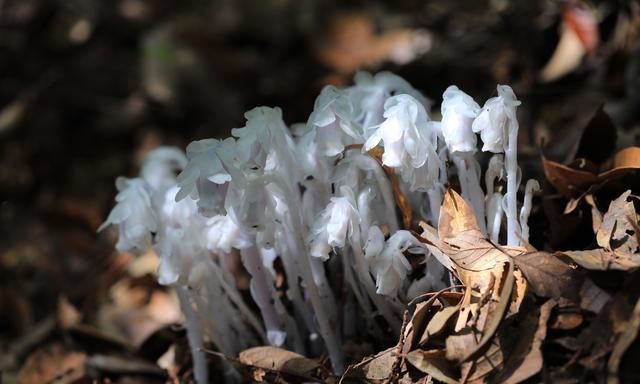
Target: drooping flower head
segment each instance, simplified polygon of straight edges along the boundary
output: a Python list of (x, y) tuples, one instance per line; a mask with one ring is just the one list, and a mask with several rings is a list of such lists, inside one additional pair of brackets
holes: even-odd
[(234, 128), (231, 132), (233, 136), (238, 138), (236, 147), (235, 158), (242, 170), (260, 170), (269, 171), (281, 167), (293, 166), (294, 160), (294, 144), (289, 132), (282, 118), (282, 112), (280, 108), (256, 107), (245, 113), (246, 125), (241, 128)]
[(423, 246), (409, 231), (401, 230), (397, 231), (384, 243), (384, 237), (380, 228), (376, 226), (369, 227), (368, 239), (365, 249), (365, 256), (370, 262), (371, 270), (376, 278), (377, 293), (391, 296), (395, 296), (400, 288), (407, 274), (411, 269), (411, 265), (404, 255), (405, 251), (416, 253), (427, 253)]
[(431, 144), (427, 142), (426, 132), (429, 118), (425, 109), (413, 96), (402, 94), (387, 99), (384, 105), (384, 116), (385, 120), (368, 139), (365, 144), (365, 149), (369, 150), (379, 144), (380, 140), (384, 142), (383, 164), (392, 167), (401, 167), (407, 162), (416, 169), (425, 163), (427, 156), (427, 146)]
[(154, 190), (162, 189), (174, 184), (176, 172), (184, 169), (187, 164), (187, 159), (182, 150), (174, 147), (160, 147), (148, 153), (143, 163), (140, 173), (141, 178), (145, 180)]
[(476, 147), (477, 139), (472, 130), (472, 123), (480, 111), (480, 107), (469, 95), (462, 91), (456, 86), (452, 85), (445, 90), (441, 107), (442, 117), (441, 128), (444, 139), (448, 147), (450, 152), (468, 152), (472, 153), (476, 151)]
[(118, 225), (119, 231), (119, 238), (115, 248), (120, 251), (127, 251), (137, 253), (143, 252), (151, 243), (152, 233), (157, 231), (158, 227), (158, 219), (152, 205), (151, 195), (153, 191), (147, 182), (140, 178), (129, 179), (120, 176), (116, 181), (116, 186), (119, 192), (116, 197), (117, 204), (110, 213), (106, 221), (99, 227), (98, 232), (110, 225)]
[(505, 147), (507, 144), (507, 137), (511, 129), (517, 129), (518, 124), (516, 114), (516, 108), (522, 103), (516, 97), (512, 89), (507, 85), (497, 85), (498, 96), (487, 100), (480, 113), (474, 121), (472, 125), (473, 132), (480, 133), (483, 144), (482, 150), (497, 153), (505, 152)]
[(404, 79), (390, 72), (380, 72), (374, 75), (364, 71), (359, 71), (354, 77), (355, 85), (347, 89), (354, 108), (354, 120), (363, 127), (364, 138), (367, 140), (375, 128), (383, 121), (384, 105), (387, 99), (393, 95), (406, 94), (412, 96), (427, 109), (430, 103), (421, 93), (414, 88)]
[(307, 127), (315, 131), (315, 142), (317, 143), (319, 151), (326, 156), (333, 156), (337, 155), (343, 151), (345, 146), (362, 140), (362, 134), (359, 129), (352, 121), (353, 108), (347, 94), (333, 86), (327, 85), (322, 90), (315, 102), (313, 111), (309, 117)]
[(224, 166), (230, 163), (235, 148), (235, 141), (229, 138), (223, 141), (215, 139), (207, 139), (191, 142), (187, 147), (187, 157), (189, 161), (183, 172), (178, 175), (177, 180), (180, 189), (176, 195), (176, 201), (180, 201), (189, 195), (198, 202), (200, 213), (208, 217), (223, 213), (223, 205), (228, 182), (232, 179)]
[(332, 197), (330, 202), (324, 211), (320, 214), (311, 230), (308, 240), (310, 247), (310, 255), (324, 260), (328, 260), (331, 247), (345, 247), (347, 236), (354, 232), (354, 226), (359, 225), (360, 218), (357, 209), (357, 205), (353, 191), (347, 186), (340, 187), (341, 196), (337, 197)]

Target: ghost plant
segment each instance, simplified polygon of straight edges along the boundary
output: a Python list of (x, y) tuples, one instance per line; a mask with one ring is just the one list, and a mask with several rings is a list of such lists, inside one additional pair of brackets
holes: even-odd
[[(416, 237), (411, 227), (420, 219), (437, 224), (444, 191), (449, 181), (448, 163), (453, 162), (464, 198), (469, 202), (484, 232), (495, 242), (500, 242), (503, 212), (506, 217), (508, 245), (528, 240), (527, 220), (537, 183), (529, 181), (518, 223), (516, 199), (518, 171), (515, 157), (518, 125), (514, 109), (520, 103), (509, 86), (498, 86), (498, 96), (487, 101), (483, 108), (457, 87), (451, 86), (443, 93), (442, 121), (431, 121), (429, 101), (403, 79), (388, 72), (373, 75), (358, 72), (353, 86), (343, 89), (327, 86), (319, 94), (307, 123), (286, 126), (279, 108), (257, 107), (245, 113), (246, 126), (232, 130), (232, 138), (195, 140), (183, 152), (175, 148), (159, 148), (148, 155), (138, 178), (118, 178), (116, 203), (102, 228), (112, 224), (119, 228), (118, 250), (139, 253), (152, 245), (159, 257), (158, 282), (175, 287), (181, 302), (193, 355), (195, 380), (204, 384), (208, 377), (202, 349), (208, 341), (223, 353), (233, 356), (251, 345), (267, 343), (312, 355), (327, 353), (335, 372), (344, 371), (343, 340), (376, 337), (381, 342), (400, 331), (402, 313), (409, 297), (444, 287), (445, 270)], [(232, 261), (238, 257), (250, 279), (249, 292), (255, 305), (249, 304), (238, 287)], [(486, 193), (480, 188), (481, 170), (477, 159), (478, 131), (483, 142), (482, 150), (495, 153), (485, 174)], [(420, 277), (407, 255), (413, 260), (425, 260), (428, 270)], [(413, 222), (399, 208), (401, 195), (412, 213)], [(507, 190), (504, 197), (498, 182), (506, 174)]]

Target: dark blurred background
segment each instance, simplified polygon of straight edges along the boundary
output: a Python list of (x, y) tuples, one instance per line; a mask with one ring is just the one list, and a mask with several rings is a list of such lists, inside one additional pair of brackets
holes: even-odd
[[(437, 119), (442, 91), (454, 83), (482, 103), (494, 94), (496, 83), (510, 84), (523, 103), (519, 111), (521, 128), (520, 151), (525, 173), (540, 178), (540, 143), (544, 138), (546, 155), (561, 162), (570, 158), (584, 126), (602, 103), (619, 130), (618, 147), (635, 144), (640, 112), (640, 4), (636, 1), (533, 1), (477, 0), (417, 1), (205, 0), (1, 0), (0, 5), (0, 354), (58, 310), (61, 294), (91, 320), (131, 258), (113, 252), (113, 234), (95, 232), (113, 204), (115, 177), (135, 174), (145, 153), (161, 144), (184, 147), (193, 139), (227, 136), (231, 128), (244, 125), (243, 112), (257, 105), (281, 106), (287, 123), (304, 122), (312, 109), (314, 98), (324, 84), (349, 85), (356, 70), (389, 70), (401, 75), (434, 102), (433, 116)], [(15, 368), (26, 351), (22, 350), (2, 362), (5, 369)]]

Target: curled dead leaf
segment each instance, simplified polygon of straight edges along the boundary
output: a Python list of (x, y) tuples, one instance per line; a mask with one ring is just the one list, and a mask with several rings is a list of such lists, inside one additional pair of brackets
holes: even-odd
[(562, 194), (568, 198), (576, 197), (593, 192), (608, 183), (616, 180), (624, 176), (629, 172), (640, 169), (640, 147), (629, 147), (618, 152), (614, 157), (612, 167), (605, 171), (598, 173), (594, 172), (592, 167), (587, 166), (588, 161), (577, 161), (574, 166), (565, 165), (549, 160), (542, 156), (542, 162), (546, 179)]
[(314, 372), (322, 366), (319, 363), (294, 352), (289, 351), (284, 349), (272, 346), (261, 346), (248, 349), (240, 352), (239, 359), (241, 363), (264, 369), (273, 370), (304, 377), (312, 377)]
[(428, 374), (433, 378), (444, 383), (453, 384), (458, 382), (459, 378), (453, 365), (446, 359), (444, 350), (422, 350), (418, 349), (407, 354), (407, 361), (412, 365), (421, 371)]

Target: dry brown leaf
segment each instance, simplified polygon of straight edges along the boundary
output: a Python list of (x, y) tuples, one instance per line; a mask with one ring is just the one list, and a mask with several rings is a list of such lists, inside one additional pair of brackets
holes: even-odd
[(579, 306), (567, 299), (562, 298), (556, 301), (558, 302), (556, 309), (552, 314), (549, 323), (549, 328), (555, 330), (568, 330), (575, 329), (583, 323), (584, 317)]
[(569, 198), (579, 196), (586, 192), (590, 186), (598, 184), (599, 179), (597, 175), (590, 171), (577, 169), (549, 160), (543, 154), (542, 161), (545, 177), (560, 193)]
[(607, 364), (609, 376), (609, 383), (614, 384), (619, 382), (618, 377), (620, 364), (624, 355), (627, 350), (636, 339), (640, 328), (640, 298), (636, 303), (630, 318), (624, 330), (618, 338), (613, 347), (613, 350), (610, 356)]
[(577, 161), (576, 164), (580, 169), (571, 166), (565, 165), (549, 160), (542, 156), (542, 162), (546, 179), (562, 194), (568, 198), (574, 198), (592, 192), (596, 189), (600, 188), (607, 183), (618, 179), (630, 172), (636, 170), (640, 170), (640, 147), (629, 147), (620, 151), (614, 156), (613, 165), (611, 168), (598, 174), (593, 169), (590, 162), (586, 161)]
[(515, 264), (523, 273), (534, 293), (540, 296), (553, 298), (566, 297), (572, 299), (577, 300), (579, 296), (579, 290), (582, 284), (581, 277), (576, 270), (562, 261), (558, 257), (546, 252), (530, 252), (513, 257)]
[(474, 384), (485, 383), (489, 375), (491, 375), (503, 367), (504, 358), (505, 358), (499, 338), (497, 336), (491, 340), (491, 342), (486, 350), (474, 360), (466, 362), (462, 364), (462, 370), (463, 382)]
[(580, 251), (568, 251), (562, 252), (585, 269), (594, 270), (627, 270), (640, 267), (640, 249), (638, 233), (638, 219), (633, 202), (628, 201), (631, 191), (628, 190), (610, 203), (608, 210), (602, 218), (596, 233), (597, 244), (603, 248)]
[(412, 365), (421, 371), (430, 375), (435, 379), (444, 383), (453, 384), (458, 382), (458, 376), (455, 369), (450, 362), (446, 359), (444, 350), (431, 350), (427, 351), (423, 350), (415, 350), (406, 355), (407, 361)]
[(397, 359), (397, 357), (394, 352), (398, 351), (396, 346), (380, 352), (374, 356), (365, 359), (361, 362), (348, 368), (343, 377), (344, 378), (350, 378), (359, 379), (363, 381), (375, 383), (380, 382), (384, 382), (389, 378), (392, 373), (393, 366)]
[(621, 150), (614, 155), (613, 166), (609, 170), (602, 172), (599, 176), (600, 180), (615, 179), (627, 173), (627, 172), (640, 169), (640, 147), (635, 146), (633, 147), (629, 147)]
[(573, 251), (565, 251), (561, 253), (567, 256), (583, 268), (590, 270), (627, 270), (640, 267), (640, 255), (628, 255), (618, 254), (602, 249), (593, 249), (595, 250)]
[[(475, 358), (478, 352), (489, 346), (502, 319), (509, 308), (518, 308), (518, 304), (510, 305), (515, 283), (514, 268), (507, 252), (513, 256), (524, 252), (524, 248), (514, 247), (499, 247), (487, 240), (480, 231), (479, 226), (471, 209), (460, 195), (451, 189), (445, 195), (441, 209), (437, 234), (425, 223), (421, 223), (423, 230), (422, 236), (432, 248), (436, 248), (450, 260), (461, 281), (466, 287), (460, 307), (454, 335), (449, 335), (446, 340), (447, 359), (462, 362)], [(520, 300), (516, 294), (516, 300)]]
[(445, 328), (450, 319), (459, 311), (460, 305), (459, 303), (457, 306), (452, 306), (446, 307), (442, 309), (436, 313), (428, 324), (426, 329), (420, 341), (420, 345), (427, 341), (429, 337), (436, 335), (442, 332)]
[(299, 354), (280, 348), (272, 346), (262, 346), (248, 349), (240, 352), (239, 357), (240, 362), (255, 367), (278, 371), (299, 376), (305, 376), (310, 377), (321, 365), (317, 362), (307, 358)]
[(598, 230), (602, 224), (603, 218), (602, 214), (598, 208), (595, 202), (594, 198), (592, 194), (585, 195), (585, 200), (591, 208), (592, 223), (592, 227), (594, 234), (598, 232)]
[(602, 223), (596, 234), (596, 239), (599, 245), (603, 248), (617, 253), (632, 254), (638, 253), (638, 239), (636, 235), (637, 218), (635, 208), (633, 202), (627, 200), (632, 192), (628, 190), (610, 203), (608, 211), (604, 215)]
[(556, 300), (549, 300), (541, 306), (536, 329), (530, 346), (527, 353), (523, 357), (518, 367), (513, 371), (504, 379), (504, 383), (513, 384), (521, 382), (533, 376), (542, 369), (543, 359), (541, 348), (542, 344), (546, 337), (547, 331), (547, 325), (553, 308), (556, 304)]
[(16, 380), (16, 384), (34, 384), (51, 383), (53, 382), (62, 384), (67, 383), (73, 383), (83, 378), (86, 374), (86, 370), (85, 366), (87, 357), (84, 353), (76, 352), (61, 344), (55, 343), (38, 349), (31, 354), (18, 373)]

